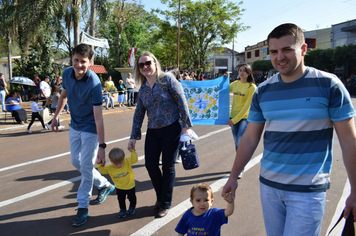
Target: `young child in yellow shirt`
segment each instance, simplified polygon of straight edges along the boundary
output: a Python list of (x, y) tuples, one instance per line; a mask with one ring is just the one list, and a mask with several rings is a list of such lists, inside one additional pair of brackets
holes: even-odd
[[(109, 157), (111, 164), (107, 166), (102, 167), (99, 163), (98, 168), (101, 174), (109, 174), (116, 188), (120, 210), (119, 215), (120, 218), (124, 218), (127, 214), (131, 215), (135, 213), (135, 209), (137, 200), (135, 193), (135, 185), (134, 174), (131, 166), (138, 161), (137, 153), (133, 150), (130, 150), (131, 156), (125, 159), (125, 154), (123, 150), (119, 148), (113, 148), (109, 153)], [(126, 195), (130, 203), (128, 211), (126, 209), (126, 202), (125, 204)]]

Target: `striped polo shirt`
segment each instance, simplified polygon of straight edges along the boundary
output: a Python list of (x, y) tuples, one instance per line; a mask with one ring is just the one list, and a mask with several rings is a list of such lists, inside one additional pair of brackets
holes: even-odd
[(269, 186), (282, 190), (302, 192), (324, 191), (330, 187), (330, 174), (332, 163), (333, 141), (333, 121), (341, 121), (352, 117), (356, 114), (351, 102), (350, 95), (340, 80), (335, 75), (308, 67), (306, 73), (299, 79), (290, 83), (284, 83), (278, 74), (260, 84), (254, 95), (251, 105), (248, 121), (258, 123), (265, 122), (264, 145), (264, 152), (261, 162), (260, 181)]

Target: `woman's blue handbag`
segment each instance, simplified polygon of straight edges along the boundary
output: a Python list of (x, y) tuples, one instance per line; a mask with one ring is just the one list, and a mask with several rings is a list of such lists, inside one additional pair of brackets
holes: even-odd
[(181, 157), (183, 166), (184, 169), (187, 170), (193, 169), (199, 167), (199, 161), (195, 145), (191, 143), (191, 140), (189, 145), (188, 142), (184, 142), (180, 145), (179, 149), (179, 153)]

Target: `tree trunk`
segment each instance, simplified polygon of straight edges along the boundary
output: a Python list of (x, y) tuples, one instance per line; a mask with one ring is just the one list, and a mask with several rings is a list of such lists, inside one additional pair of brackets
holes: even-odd
[[(90, 17), (89, 23), (90, 21), (89, 28), (89, 34), (93, 37), (95, 37), (95, 32), (96, 26), (95, 21), (96, 17), (95, 0), (91, 0)], [(92, 63), (94, 66), (94, 56), (93, 54)], [(92, 50), (94, 51), (94, 46), (92, 46)]]
[[(9, 76), (9, 80), (11, 80), (12, 76), (12, 72), (11, 55), (11, 51), (10, 47), (11, 41), (9, 29), (6, 32), (7, 36), (6, 34), (6, 39), (8, 55), (8, 66)], [(13, 90), (12, 85), (12, 83), (10, 83), (10, 88), (11, 92)]]
[(121, 51), (121, 39), (122, 27), (118, 27), (118, 34), (117, 38), (118, 42), (118, 52), (117, 59), (116, 63), (117, 61), (117, 66), (120, 66), (118, 67), (122, 66)]
[(80, 20), (80, 16), (81, 0), (73, 0), (72, 9), (73, 28), (74, 32), (74, 47), (78, 45), (80, 41), (80, 26), (79, 28)]

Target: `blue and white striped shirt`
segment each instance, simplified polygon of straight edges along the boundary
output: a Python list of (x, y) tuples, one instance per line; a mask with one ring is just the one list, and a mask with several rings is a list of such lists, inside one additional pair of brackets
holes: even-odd
[(324, 191), (330, 187), (330, 174), (332, 162), (333, 140), (333, 121), (341, 121), (352, 117), (356, 115), (355, 111), (352, 105), (350, 95), (342, 83), (335, 75), (309, 67), (303, 77), (291, 83), (284, 83), (278, 74), (260, 84), (252, 100), (248, 121), (258, 123), (265, 122), (264, 147), (263, 157), (261, 161), (260, 181), (269, 186), (282, 190), (302, 192)]

